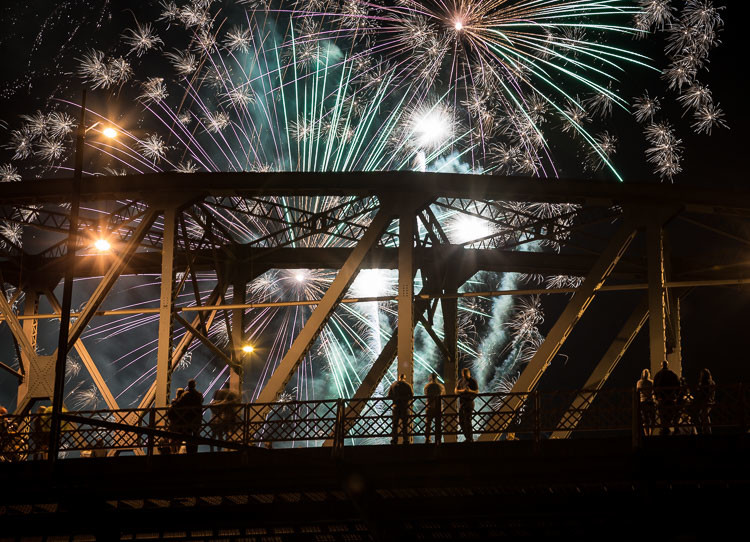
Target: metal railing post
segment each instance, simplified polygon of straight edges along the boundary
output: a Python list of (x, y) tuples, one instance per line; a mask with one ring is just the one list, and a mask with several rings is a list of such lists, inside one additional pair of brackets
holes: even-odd
[(638, 449), (641, 445), (642, 427), (640, 413), (639, 393), (637, 388), (633, 388), (632, 395), (632, 425), (631, 429), (632, 445), (633, 449)]
[(336, 402), (336, 418), (334, 426), (334, 433), (333, 452), (335, 456), (343, 449), (345, 433), (344, 410), (344, 400), (339, 398)]
[[(153, 456), (155, 440), (154, 433), (149, 431), (147, 438), (147, 454), (149, 457)], [(149, 413), (149, 420), (148, 425), (149, 429), (154, 430), (156, 425), (156, 414), (155, 407), (151, 406)]]

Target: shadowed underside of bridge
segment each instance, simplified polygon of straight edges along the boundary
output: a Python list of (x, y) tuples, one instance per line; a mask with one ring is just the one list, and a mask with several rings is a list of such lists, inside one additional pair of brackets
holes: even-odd
[(250, 450), (240, 453), (69, 460), (54, 466), (36, 463), (0, 465), (5, 490), (0, 500), (0, 539), (97, 540), (330, 540), (380, 540), (487, 539), (572, 536), (594, 536), (598, 539), (718, 539), (743, 522), (735, 510), (750, 487), (750, 470), (746, 461), (750, 438), (737, 436), (650, 438), (635, 452), (628, 441), (616, 439), (497, 443), (360, 447), (345, 449), (339, 457), (324, 449)]

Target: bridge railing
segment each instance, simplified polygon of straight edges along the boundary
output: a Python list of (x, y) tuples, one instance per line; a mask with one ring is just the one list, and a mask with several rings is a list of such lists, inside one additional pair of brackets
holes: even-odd
[[(301, 446), (344, 446), (388, 443), (392, 436), (392, 401), (382, 397), (365, 399), (348, 399), (241, 404), (205, 405), (192, 421), (185, 412), (167, 408), (131, 409), (64, 412), (59, 451), (71, 457), (82, 455), (112, 455), (126, 451), (142, 455), (158, 453), (179, 453), (186, 446), (200, 449), (240, 449), (250, 446), (280, 447)], [(666, 409), (659, 401), (653, 405), (641, 404), (635, 389), (591, 390), (479, 394), (475, 397), (471, 425), (472, 436), (511, 440), (524, 439), (584, 438), (588, 435), (632, 435), (634, 442), (667, 429), (672, 433), (683, 434), (736, 431), (746, 432), (750, 421), (750, 387), (736, 386), (717, 387), (710, 401), (673, 389), (674, 404)], [(45, 458), (49, 441), (50, 415), (33, 413), (0, 417), (0, 461), (19, 461)], [(464, 441), (459, 396), (447, 395), (441, 399), (441, 424), (443, 440)], [(427, 398), (418, 396), (411, 401), (408, 413), (408, 435), (411, 442), (424, 442), (427, 434)]]

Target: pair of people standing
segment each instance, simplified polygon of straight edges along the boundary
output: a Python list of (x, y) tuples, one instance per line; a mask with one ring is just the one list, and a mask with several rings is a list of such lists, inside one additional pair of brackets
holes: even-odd
[[(398, 380), (391, 385), (387, 397), (393, 401), (392, 424), (392, 444), (397, 444), (400, 428), (403, 444), (409, 443), (409, 416), (411, 401), (414, 395), (412, 387), (406, 380), (406, 374), (401, 374)], [(440, 443), (442, 439), (442, 419), (443, 409), (442, 398), (445, 394), (445, 387), (438, 382), (436, 374), (432, 373), (423, 391), (427, 399), (425, 414), (425, 428), (426, 444), (431, 442), (433, 423), (435, 428), (435, 437), (436, 443)], [(459, 424), (467, 442), (473, 442), (473, 434), (472, 419), (474, 408), (474, 399), (478, 392), (478, 383), (471, 376), (469, 368), (463, 368), (462, 377), (457, 384), (454, 392), (459, 395)]]

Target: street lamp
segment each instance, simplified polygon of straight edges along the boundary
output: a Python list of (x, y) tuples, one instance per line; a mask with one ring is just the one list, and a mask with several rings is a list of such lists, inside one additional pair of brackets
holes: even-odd
[(249, 344), (246, 344), (242, 346), (242, 350), (245, 354), (249, 354), (255, 351), (253, 346)]
[[(53, 462), (57, 460), (60, 439), (62, 403), (64, 388), (64, 380), (68, 349), (71, 305), (72, 301), (73, 273), (77, 243), (81, 186), (83, 163), (83, 152), (86, 132), (101, 123), (95, 123), (87, 129), (85, 125), (86, 121), (86, 91), (82, 90), (81, 113), (77, 131), (74, 158), (74, 173), (71, 193), (72, 197), (69, 224), (69, 229), (64, 260), (64, 272), (63, 291), (61, 303), (60, 328), (59, 333), (52, 402), (52, 411), (50, 428), (49, 455), (48, 459)], [(102, 132), (104, 136), (111, 139), (117, 136), (117, 131), (111, 127), (106, 127)], [(96, 242), (95, 246), (100, 250), (107, 250), (111, 247), (108, 242), (102, 239)]]
[(111, 245), (109, 241), (105, 239), (99, 239), (95, 241), (94, 246), (99, 252), (106, 252), (110, 250), (111, 249)]

